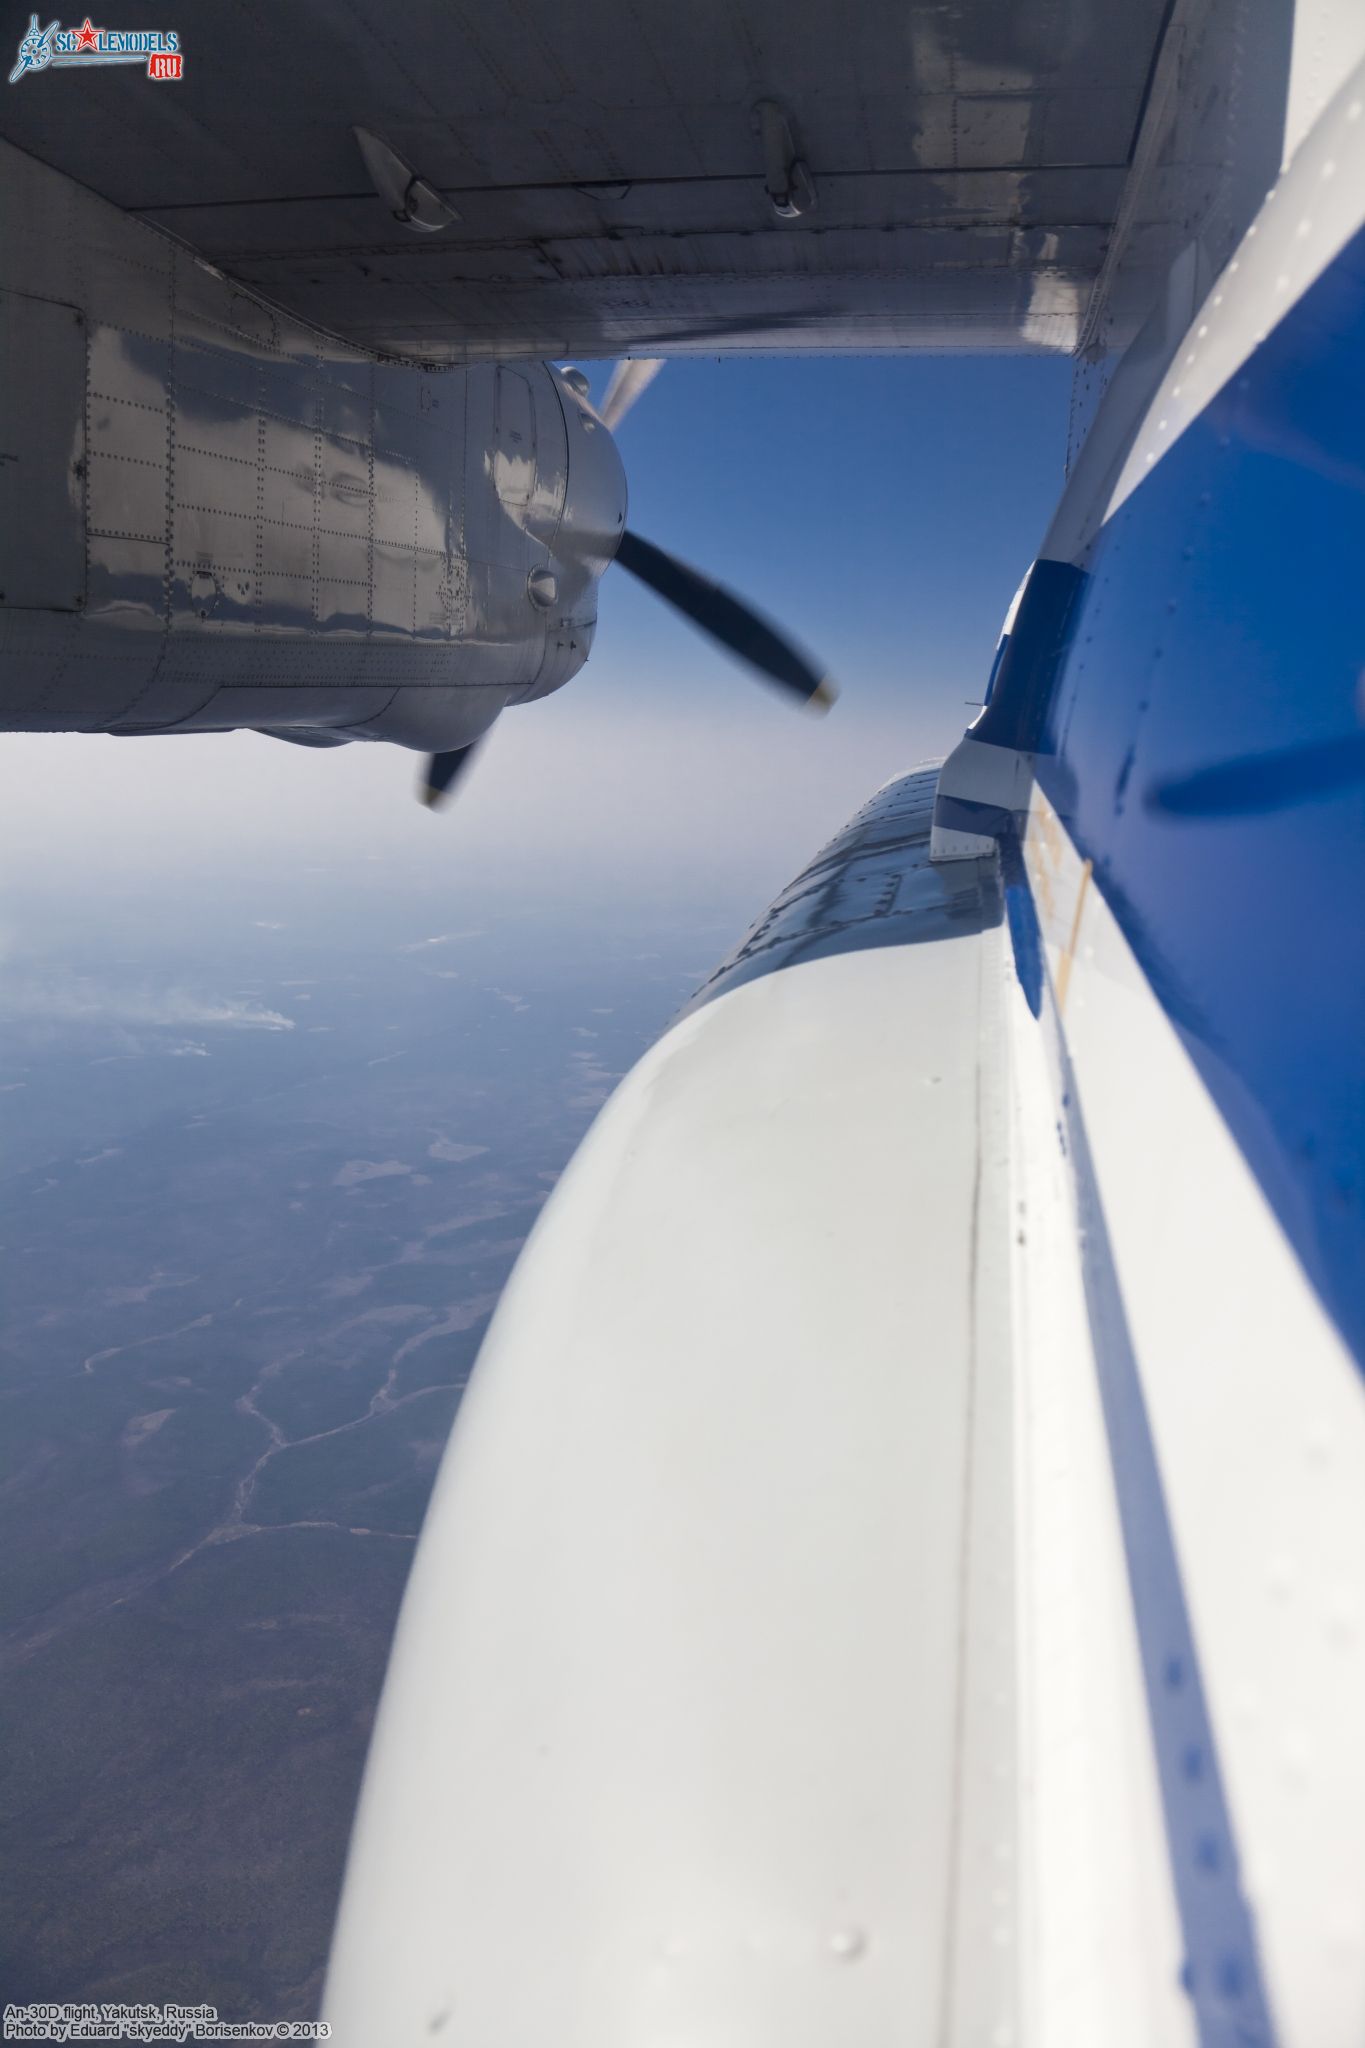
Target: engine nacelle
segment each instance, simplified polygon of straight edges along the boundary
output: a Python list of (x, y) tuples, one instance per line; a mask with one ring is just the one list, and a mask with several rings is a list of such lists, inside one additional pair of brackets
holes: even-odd
[(577, 673), (592, 646), (598, 581), (625, 527), (625, 482), (612, 438), (569, 381), (540, 363), (435, 367), (374, 356), (295, 321), (164, 236), (8, 146), (0, 145), (7, 195), (0, 445), (16, 454), (0, 477), (0, 727), (132, 734), (253, 728), (318, 744), (367, 737), (432, 752), (462, 747), (485, 731), (506, 703), (544, 695)]

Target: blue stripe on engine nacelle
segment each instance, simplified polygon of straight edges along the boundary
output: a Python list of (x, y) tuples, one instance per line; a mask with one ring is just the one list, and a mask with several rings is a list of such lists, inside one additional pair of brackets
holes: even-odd
[[(1365, 915), (1365, 375), (1365, 232), (1343, 251), (1104, 526), (1087, 559), (1078, 601), (1052, 604), (1060, 668), (1038, 744), (1037, 777), (1081, 852), (1327, 1308), (1365, 1367)], [(1007, 677), (1003, 671), (990, 710), (1004, 714)]]

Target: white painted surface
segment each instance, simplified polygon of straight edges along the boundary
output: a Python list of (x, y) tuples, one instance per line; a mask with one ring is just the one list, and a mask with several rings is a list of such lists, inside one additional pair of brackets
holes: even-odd
[(1054, 1032), (1033, 1019), (1006, 958), (1010, 1121), (1010, 1287), (1018, 1433), (1019, 1742), (1022, 1757), (1020, 2042), (1044, 2048), (1177, 2048), (1196, 2039), (1193, 2011), (1179, 1986), (1183, 1941), (1170, 1879), (1165, 1828), (1079, 1259), (1077, 1209), (1069, 1161), (1059, 1141)]
[(1356, 2048), (1365, 2034), (1365, 1498), (1365, 1387), (1197, 1072), (1139, 969), (1117, 923), (1041, 793), (1034, 791), (1028, 854), (1107, 1221), (1159, 1457), (1247, 1891), (1283, 2041), (1307, 2048)]
[[(970, 730), (946, 758), (939, 773), (937, 795), (1022, 812), (1027, 808), (1033, 775), (1033, 754), (972, 739)], [(979, 858), (992, 852), (996, 836), (936, 825), (931, 836), (931, 857), (935, 864)]]
[[(622, 1084), (562, 1181), (507, 1290), (445, 1460), (405, 1606), (355, 1842), (326, 2005), (346, 2048), (428, 2039), (433, 2017), (451, 2011), (450, 2039), (492, 2044), (851, 2043), (934, 2037), (942, 2022), (949, 1919), (966, 1449), (970, 1401), (978, 1052), (985, 946), (951, 942), (840, 956), (763, 978), (717, 1000), (676, 1027)], [(1013, 1972), (1013, 1941), (973, 1970)], [(1012, 1810), (1012, 1769), (996, 1794)]]
[(1033, 776), (1033, 755), (1015, 749), (977, 741), (968, 732), (943, 763), (938, 785), (938, 794), (1014, 809), (1026, 809)]
[(1292, 48), (1288, 89), (1283, 156), (1286, 164), (1342, 84), (1365, 58), (1365, 7), (1357, 0), (1295, 0)]
[(1365, 218), (1365, 63), (1356, 68), (1296, 152), (1210, 294), (1158, 388), (1120, 472), (1104, 517), (1111, 516), (1340, 251)]
[(961, 861), (970, 861), (989, 856), (995, 850), (997, 842), (995, 837), (934, 826), (931, 845), (932, 857), (936, 864), (948, 864)]
[[(343, 2048), (447, 2039), (492, 2048), (853, 2043), (1138, 2048), (1193, 2039), (1142, 1680), (1076, 1253), (1076, 1218), (1044, 1038), (1019, 996), (1006, 926), (831, 955), (734, 986), (678, 1024), (623, 1083), (563, 1178), (508, 1285), (444, 1463), (404, 1609), (355, 1837), (325, 2005)], [(893, 831), (910, 777), (813, 864), (829, 917), (839, 859), (849, 916), (866, 863), (913, 861)]]

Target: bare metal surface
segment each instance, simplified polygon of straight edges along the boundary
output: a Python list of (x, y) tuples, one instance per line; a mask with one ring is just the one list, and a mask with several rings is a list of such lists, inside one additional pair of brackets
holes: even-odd
[(303, 325), (153, 230), (0, 143), (6, 218), (5, 366), (0, 490), (7, 494), (0, 566), (0, 722), (6, 729), (182, 732), (250, 727), (389, 739), (431, 752), (469, 744), (508, 703), (547, 693), (581, 668), (593, 640), (597, 584), (624, 517), (624, 481), (610, 436), (545, 364), (420, 366), (384, 359)]
[[(686, 8), (557, 7), (540, 0), (515, 8), (438, 9), (422, 0), (360, 0), (324, 22), (293, 3), (266, 10), (228, 0), (184, 23), (184, 80), (155, 90), (132, 76), (26, 78), (3, 98), (0, 132), (125, 208), (153, 219), (304, 316), (355, 340), (443, 357), (617, 352), (626, 347), (1070, 347), (1123, 190), (1163, 11), (1161, 0), (1044, 0), (1028, 7), (983, 0), (953, 8), (879, 0), (839, 9), (811, 0), (705, 0)], [(372, 187), (352, 127), (378, 135), (461, 216), (438, 234), (412, 234)], [(796, 218), (777, 216), (754, 106), (778, 105), (819, 202)]]
[(976, 934), (1000, 923), (1003, 914), (996, 854), (945, 869), (930, 863), (930, 831), (940, 764), (933, 764), (899, 779), (877, 793), (774, 901), (735, 950), (708, 979), (688, 1008), (694, 1008), (755, 978), (812, 960), (847, 952), (896, 947)]
[[(87, 473), (85, 407), (85, 321), (79, 307), (0, 290), (0, 603), (15, 607), (77, 612), (85, 603), (85, 558), (80, 536)], [(34, 371), (41, 365), (45, 403), (34, 404)]]

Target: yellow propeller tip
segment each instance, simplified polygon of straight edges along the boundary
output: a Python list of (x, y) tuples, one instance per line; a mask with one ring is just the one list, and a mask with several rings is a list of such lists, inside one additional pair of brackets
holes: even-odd
[(808, 708), (818, 715), (823, 715), (830, 710), (840, 694), (838, 687), (830, 677), (825, 676), (807, 701)]

